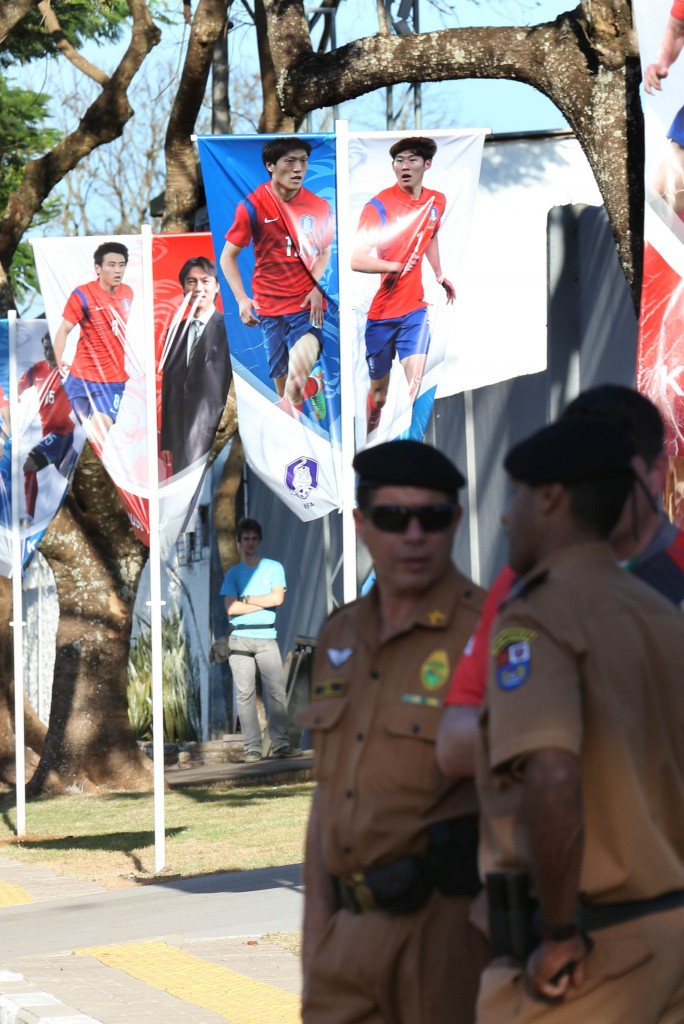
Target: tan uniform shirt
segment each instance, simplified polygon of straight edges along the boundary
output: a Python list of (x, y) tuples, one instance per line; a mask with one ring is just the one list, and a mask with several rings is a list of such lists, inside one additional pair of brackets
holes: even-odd
[(478, 787), (482, 808), (482, 866), (485, 871), (530, 869), (527, 840), (520, 817), (521, 769), (527, 756), (542, 749), (559, 748), (579, 755), (585, 811), (585, 845), (579, 892), (590, 902), (615, 902), (644, 899), (684, 888), (684, 623), (680, 612), (660, 595), (618, 567), (607, 544), (587, 543), (559, 551), (528, 574), (528, 588), (504, 607), (492, 630), (490, 672), (482, 721), (483, 748), (478, 769)]
[(411, 626), (384, 644), (379, 644), (379, 605), (375, 587), (367, 596), (332, 615), (319, 640), (315, 664), (311, 703), (301, 721), (313, 734), (316, 776), (319, 786), (322, 849), (327, 870), (338, 877), (394, 861), (409, 854), (422, 853), (426, 847), (426, 827), (432, 823), (477, 812), (474, 786), (470, 780), (456, 785), (442, 775), (435, 760), (435, 738), (444, 698), (455, 666), (478, 619), (485, 593), (452, 567), (444, 578), (426, 595)]

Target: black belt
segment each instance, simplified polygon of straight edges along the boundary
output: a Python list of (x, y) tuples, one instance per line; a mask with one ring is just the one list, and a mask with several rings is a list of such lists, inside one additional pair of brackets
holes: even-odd
[(478, 827), (476, 817), (470, 817), (437, 823), (428, 828), (428, 849), (424, 856), (407, 856), (385, 866), (355, 872), (342, 878), (333, 878), (339, 906), (354, 913), (379, 909), (391, 914), (414, 913), (426, 904), (433, 889), (437, 889), (445, 895), (475, 896), (481, 887), (477, 867)]
[(591, 905), (581, 902), (579, 909), (579, 917), (583, 930), (590, 932), (634, 920), (644, 916), (684, 906), (684, 890), (678, 890), (650, 899), (608, 904), (595, 904)]

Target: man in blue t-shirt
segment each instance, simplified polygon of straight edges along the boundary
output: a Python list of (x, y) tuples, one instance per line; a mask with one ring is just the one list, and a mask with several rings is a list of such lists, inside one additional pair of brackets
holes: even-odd
[(284, 758), (300, 757), (302, 752), (290, 745), (288, 737), (289, 724), (284, 677), (280, 653), (276, 640), (275, 609), (283, 603), (286, 585), (282, 563), (260, 556), (259, 549), (262, 538), (262, 527), (256, 519), (242, 518), (237, 526), (237, 540), (241, 561), (226, 573), (220, 592), (224, 599), (231, 629), (229, 640), (229, 662), (236, 690), (237, 707), (244, 741), (246, 763), (261, 761), (262, 741), (256, 706), (256, 669), (260, 674), (273, 757)]

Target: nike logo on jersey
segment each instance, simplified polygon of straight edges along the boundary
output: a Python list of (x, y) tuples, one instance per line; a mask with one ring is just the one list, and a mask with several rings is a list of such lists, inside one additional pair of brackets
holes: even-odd
[(277, 221), (280, 217), (276, 217), (274, 218), (265, 218), (264, 221), (265, 224), (270, 223)]

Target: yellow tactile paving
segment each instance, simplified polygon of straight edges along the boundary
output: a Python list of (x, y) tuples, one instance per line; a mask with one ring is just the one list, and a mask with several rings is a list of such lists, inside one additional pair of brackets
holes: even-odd
[(0, 906), (11, 906), (32, 903), (33, 899), (29, 893), (19, 886), (9, 883), (0, 881)]
[(91, 956), (107, 966), (112, 967), (183, 1000), (211, 1011), (234, 1024), (299, 1024), (301, 1020), (298, 998), (265, 983), (253, 980), (219, 965), (207, 962), (159, 940), (115, 946), (88, 947), (74, 950), (76, 954)]

